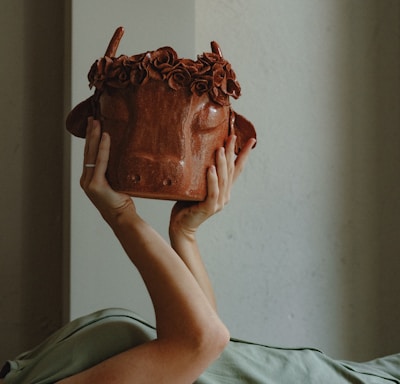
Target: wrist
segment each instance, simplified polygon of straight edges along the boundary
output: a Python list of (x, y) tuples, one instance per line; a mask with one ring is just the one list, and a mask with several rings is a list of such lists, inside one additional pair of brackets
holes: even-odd
[(136, 208), (131, 200), (127, 200), (124, 205), (118, 208), (114, 209), (108, 209), (100, 212), (105, 220), (110, 226), (114, 230), (129, 223), (131, 224), (137, 222), (135, 221), (140, 220), (140, 218), (136, 211)]
[(198, 232), (194, 229), (182, 227), (182, 226), (176, 223), (170, 223), (169, 228), (169, 235), (171, 243), (171, 244), (175, 244), (178, 242), (185, 241), (195, 243), (196, 241), (196, 232)]

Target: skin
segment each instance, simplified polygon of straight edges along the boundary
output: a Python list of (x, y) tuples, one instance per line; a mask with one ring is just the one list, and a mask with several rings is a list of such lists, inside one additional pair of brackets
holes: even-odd
[(78, 384), (95, 383), (99, 384), (154, 383), (188, 384), (194, 382), (197, 378), (221, 353), (229, 340), (229, 332), (217, 314), (214, 293), (197, 245), (196, 233), (200, 225), (213, 215), (221, 210), (229, 202), (232, 184), (242, 171), (255, 141), (251, 139), (236, 158), (234, 154), (235, 137), (231, 136), (227, 140), (224, 148), (218, 149), (216, 153), (216, 166), (208, 169), (207, 180), (208, 195), (205, 201), (198, 203), (177, 202), (172, 209), (169, 228), (170, 244), (165, 241), (154, 229), (141, 218), (137, 211), (133, 200), (130, 196), (114, 191), (107, 182), (105, 174), (107, 168), (110, 145), (110, 137), (101, 131), (99, 122), (89, 117), (84, 155), (84, 164), (95, 163), (95, 168), (83, 168), (80, 184), (84, 191), (113, 231), (123, 247), (128, 257), (140, 273), (151, 297), (156, 316), (157, 339), (126, 351), (82, 372), (58, 382), (60, 384)]

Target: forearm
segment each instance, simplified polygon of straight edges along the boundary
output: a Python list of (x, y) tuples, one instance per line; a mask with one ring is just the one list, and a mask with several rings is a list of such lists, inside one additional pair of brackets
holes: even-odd
[(156, 316), (158, 337), (162, 338), (179, 336), (183, 338), (187, 335), (190, 339), (197, 331), (201, 332), (204, 327), (223, 325), (218, 317), (198, 283), (184, 262), (159, 234), (155, 231), (134, 212), (126, 212), (109, 222), (125, 251), (140, 273), (145, 283), (153, 302)]
[(171, 245), (190, 271), (194, 277), (207, 298), (210, 304), (215, 311), (217, 311), (216, 301), (214, 291), (205, 265), (202, 259), (196, 238), (196, 233), (185, 233), (179, 228), (170, 227), (169, 232)]

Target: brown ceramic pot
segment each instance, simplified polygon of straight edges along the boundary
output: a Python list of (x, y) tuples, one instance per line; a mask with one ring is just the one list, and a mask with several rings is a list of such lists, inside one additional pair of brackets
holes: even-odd
[(110, 185), (116, 190), (133, 196), (159, 199), (201, 201), (206, 197), (206, 171), (215, 162), (215, 150), (222, 146), (230, 133), (237, 134), (237, 154), (249, 138), (256, 136), (253, 125), (230, 108), (229, 96), (240, 97), (240, 88), (230, 64), (224, 59), (217, 44), (211, 43), (213, 52), (199, 56), (197, 61), (186, 59), (179, 59), (172, 48), (166, 47), (129, 57), (125, 56), (114, 57), (123, 29), (119, 28), (114, 35), (104, 57), (94, 63), (89, 73), (90, 86), (97, 88), (94, 95), (80, 104), (71, 111), (67, 119), (67, 130), (79, 137), (85, 137), (87, 116), (94, 116), (101, 121), (102, 130), (108, 132), (111, 138), (111, 148), (107, 176)]

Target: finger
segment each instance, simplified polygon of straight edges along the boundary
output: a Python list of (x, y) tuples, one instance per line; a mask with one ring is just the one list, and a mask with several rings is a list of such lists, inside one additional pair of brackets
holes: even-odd
[(89, 117), (86, 138), (84, 154), (83, 169), (81, 180), (81, 184), (84, 188), (90, 182), (94, 172), (100, 138), (100, 122)]
[(96, 162), (99, 146), (101, 135), (101, 131), (100, 122), (97, 120), (92, 120), (92, 125), (88, 139), (88, 144), (89, 142), (87, 154), (85, 160), (85, 164), (95, 164)]
[(218, 203), (219, 191), (217, 171), (215, 166), (211, 166), (207, 172), (207, 195), (205, 200), (201, 203), (202, 209), (208, 212), (214, 213), (216, 207)]
[(235, 152), (235, 146), (237, 137), (234, 135), (230, 135), (232, 136), (229, 136), (226, 142), (225, 147), (226, 160), (227, 164), (228, 180), (229, 189), (230, 189), (233, 182), (233, 178), (235, 167), (235, 161), (236, 157)]
[(98, 148), (93, 177), (93, 180), (97, 181), (101, 181), (105, 180), (105, 176), (108, 165), (110, 148), (111, 142), (109, 134), (104, 132), (101, 136)]
[(235, 168), (233, 176), (233, 183), (242, 172), (253, 147), (257, 141), (253, 138), (248, 140), (248, 141), (245, 145), (241, 150), (236, 159), (235, 164)]
[(87, 125), (86, 130), (86, 136), (85, 141), (84, 152), (82, 168), (82, 172), (81, 176), (80, 181), (81, 186), (84, 187), (86, 177), (87, 169), (85, 166), (86, 160), (88, 155), (89, 147), (89, 138), (91, 133), (93, 120), (93, 117), (88, 117)]
[(216, 167), (218, 180), (218, 184), (219, 192), (218, 201), (220, 205), (225, 205), (227, 197), (227, 195), (229, 199), (229, 189), (230, 189), (227, 163), (226, 152), (224, 147), (222, 147), (217, 150), (216, 157)]
[(93, 117), (89, 117), (87, 122), (86, 135), (84, 151), (84, 161), (85, 161), (88, 151), (89, 145), (89, 141), (88, 139), (90, 135), (91, 129), (92, 131), (93, 121)]

